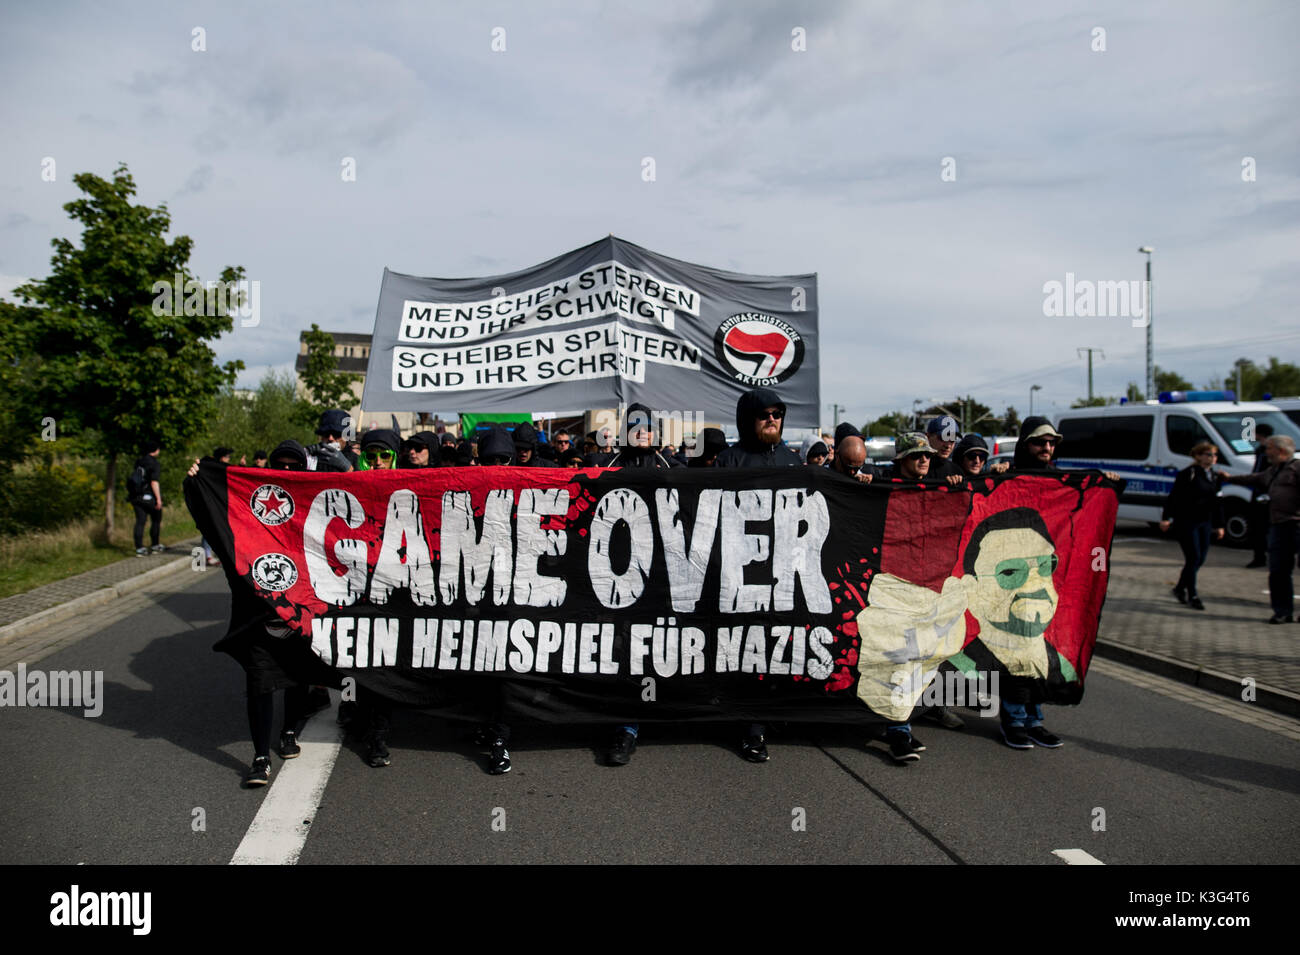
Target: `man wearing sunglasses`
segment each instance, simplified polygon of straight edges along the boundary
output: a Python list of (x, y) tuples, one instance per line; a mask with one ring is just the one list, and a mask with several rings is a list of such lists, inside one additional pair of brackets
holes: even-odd
[(1002, 669), (1007, 675), (1000, 680), (1002, 734), (1007, 746), (1020, 749), (1061, 747), (1061, 739), (1044, 728), (1042, 706), (1044, 681), (1076, 682), (1078, 676), (1072, 665), (1044, 637), (1059, 601), (1052, 578), (1059, 564), (1054, 542), (1040, 514), (1029, 507), (1015, 507), (992, 515), (975, 527), (963, 556), (961, 579), (971, 615), (979, 622), (979, 636), (949, 661), (965, 674)]
[[(1052, 426), (1047, 417), (1031, 416), (1023, 421), (1014, 454), (1012, 469), (1018, 472), (1062, 471), (1055, 463), (1063, 438)], [(1120, 481), (1120, 475), (1113, 471), (1103, 471), (1103, 475), (1109, 480)]]
[[(782, 442), (786, 406), (773, 390), (762, 387), (743, 393), (737, 401), (736, 422), (739, 441), (719, 453), (714, 466), (721, 468), (801, 467), (804, 463), (800, 453)], [(754, 723), (749, 726), (740, 746), (741, 756), (752, 762), (765, 762), (770, 758), (765, 742), (765, 728), (763, 724)]]
[(757, 388), (741, 395), (737, 402), (736, 423), (739, 441), (719, 454), (715, 467), (778, 467), (801, 466), (803, 462), (798, 452), (783, 443), (783, 427), (787, 407), (772, 389)]
[(401, 444), (401, 439), (392, 429), (372, 429), (362, 436), (361, 443), (360, 470), (369, 470), (396, 469), (397, 459)]
[[(947, 479), (950, 484), (957, 485), (968, 479), (973, 479), (982, 475), (989, 456), (989, 451), (984, 438), (977, 434), (972, 433), (963, 436), (953, 451), (952, 458), (959, 470), (956, 474), (950, 475)], [(1005, 473), (1009, 468), (1011, 463), (1003, 461), (989, 467), (990, 473)]]

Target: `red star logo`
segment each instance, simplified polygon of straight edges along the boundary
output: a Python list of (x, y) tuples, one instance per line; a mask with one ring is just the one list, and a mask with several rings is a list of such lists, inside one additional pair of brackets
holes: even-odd
[(281, 509), (287, 502), (276, 495), (274, 491), (268, 491), (266, 497), (260, 498), (258, 502), (264, 512), (268, 516), (272, 515), (281, 516)]

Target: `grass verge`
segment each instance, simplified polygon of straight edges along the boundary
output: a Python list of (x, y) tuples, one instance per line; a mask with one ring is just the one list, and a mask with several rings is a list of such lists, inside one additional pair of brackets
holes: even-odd
[[(111, 538), (104, 537), (102, 517), (72, 523), (53, 530), (0, 538), (0, 598), (7, 597), (130, 557), (135, 557), (132, 535), (134, 512), (117, 512), (115, 531)], [(188, 509), (165, 508), (161, 526), (161, 542), (169, 544), (197, 537), (199, 533)], [(144, 540), (148, 544), (148, 525)]]

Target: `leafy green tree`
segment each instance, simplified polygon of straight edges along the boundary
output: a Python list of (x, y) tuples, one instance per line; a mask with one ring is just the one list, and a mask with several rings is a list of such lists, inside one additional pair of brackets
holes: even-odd
[(1001, 432), (1006, 435), (1014, 435), (1018, 434), (1021, 426), (1021, 420), (1016, 409), (1012, 406), (1008, 406), (1005, 411), (1002, 422)]
[(1106, 396), (1094, 395), (1092, 399), (1083, 398), (1079, 398), (1070, 406), (1073, 408), (1098, 407), (1113, 405), (1118, 404), (1118, 399), (1112, 396)]
[(892, 437), (910, 428), (911, 422), (911, 415), (901, 411), (895, 411), (882, 416), (866, 424), (863, 429), (863, 433), (868, 437)]
[(1154, 382), (1157, 395), (1164, 391), (1183, 391), (1194, 390), (1195, 386), (1176, 372), (1164, 370), (1157, 365), (1154, 368)]
[(338, 359), (334, 353), (335, 343), (333, 337), (314, 323), (304, 337), (307, 347), (305, 367), (299, 374), (307, 396), (300, 406), (298, 418), (301, 424), (314, 427), (323, 411), (333, 409), (350, 409), (356, 401), (352, 389), (353, 384), (362, 380), (360, 375), (338, 371)]
[[(1290, 362), (1283, 362), (1271, 355), (1266, 366), (1262, 367), (1247, 359), (1239, 359), (1241, 367), (1241, 387), (1238, 396), (1240, 400), (1261, 400), (1265, 393), (1280, 397), (1300, 395), (1300, 366)], [(1224, 377), (1222, 386), (1237, 391), (1237, 365), (1232, 368)]]
[[(86, 172), (73, 177), (84, 197), (66, 203), (63, 209), (83, 227), (80, 248), (66, 238), (54, 239), (51, 275), (19, 287), (16, 292), (31, 308), (8, 308), (4, 317), (20, 323), (14, 332), (30, 354), (41, 356), (25, 395), (43, 414), (54, 417), (60, 429), (81, 428), (97, 432), (96, 442), (106, 458), (105, 529), (112, 534), (118, 456), (137, 453), (142, 442), (155, 437), (167, 448), (181, 449), (208, 426), (218, 389), (234, 380), (242, 361), (218, 366), (209, 343), (234, 326), (229, 312), (221, 307), (225, 297), (199, 283), (187, 267), (194, 242), (185, 235), (166, 241), (171, 222), (165, 204), (155, 208), (131, 203), (137, 188), (125, 164), (118, 166), (110, 181)], [(226, 267), (220, 278), (232, 286), (243, 278), (243, 269)], [(159, 288), (168, 289), (167, 304), (161, 304)]]

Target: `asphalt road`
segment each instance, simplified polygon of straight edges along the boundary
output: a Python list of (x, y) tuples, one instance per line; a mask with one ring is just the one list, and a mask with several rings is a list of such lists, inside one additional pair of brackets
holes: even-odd
[[(1086, 701), (1076, 708), (1048, 708), (1048, 725), (1067, 740), (1060, 750), (1013, 751), (999, 742), (996, 721), (968, 714), (966, 731), (952, 732), (920, 722), (915, 730), (929, 748), (918, 764), (898, 767), (858, 730), (801, 728), (772, 733), (770, 763), (754, 766), (737, 756), (729, 727), (646, 727), (631, 765), (616, 769), (599, 765), (599, 735), (590, 729), (518, 726), (511, 746), (515, 771), (497, 778), (483, 772), (484, 756), (454, 726), (414, 714), (397, 715), (390, 768), (370, 769), (350, 740), (338, 753), (318, 803), (304, 802), (299, 864), (515, 862), (758, 863), (1063, 863), (1053, 850), (1081, 849), (1105, 864), (1291, 864), (1300, 846), (1300, 733), (1284, 734), (1185, 700), (1198, 694), (1146, 675), (1137, 684), (1104, 660), (1089, 674)], [(264, 790), (243, 790), (239, 782), (250, 758), (241, 668), (210, 648), (224, 629), (229, 597), (221, 574), (178, 575), (173, 584), (60, 627), (90, 635), (30, 665), (43, 670), (103, 670), (105, 705), (98, 719), (70, 709), (0, 707), (0, 864), (229, 863), (237, 853), (265, 800), (307, 777), (309, 760), (273, 761), (275, 782)], [(327, 740), (336, 733), (326, 713), (308, 731)]]

